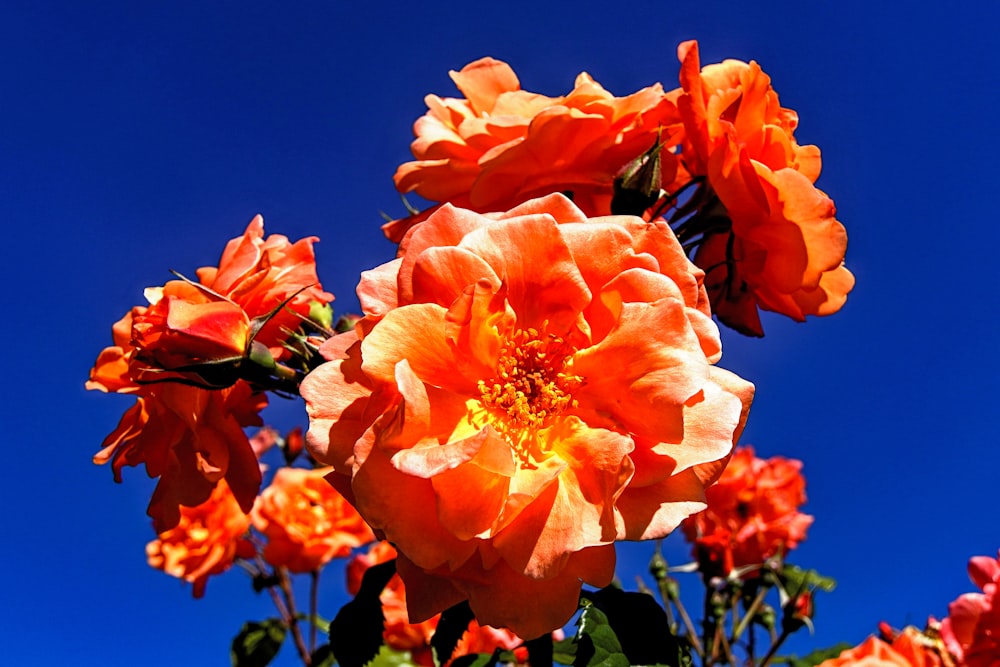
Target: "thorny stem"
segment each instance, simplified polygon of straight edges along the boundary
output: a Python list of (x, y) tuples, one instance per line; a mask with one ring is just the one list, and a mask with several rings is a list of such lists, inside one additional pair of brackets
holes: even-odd
[(311, 657), (306, 646), (298, 621), (297, 612), (294, 601), (294, 595), (292, 590), (289, 576), (286, 568), (279, 567), (275, 569), (279, 579), (279, 584), (287, 604), (289, 617), (288, 624), (293, 636), (296, 647), (304, 665), (308, 667), (311, 663)]
[[(309, 667), (311, 663), (311, 656), (307, 650), (298, 624), (297, 613), (294, 603), (294, 598), (286, 568), (275, 568), (275, 575), (278, 580), (278, 589), (273, 582), (266, 587), (283, 622), (292, 632), (297, 650), (304, 665)], [(254, 561), (259, 569), (259, 575), (267, 572), (267, 564), (259, 554)], [(284, 597), (279, 592), (279, 588)]]

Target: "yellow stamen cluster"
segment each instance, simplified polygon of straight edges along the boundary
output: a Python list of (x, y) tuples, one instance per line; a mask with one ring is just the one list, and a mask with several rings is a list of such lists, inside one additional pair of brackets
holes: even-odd
[(492, 411), (503, 415), (495, 426), (511, 443), (522, 462), (529, 463), (535, 432), (549, 420), (569, 408), (576, 407), (578, 403), (571, 394), (583, 384), (583, 378), (566, 372), (566, 368), (575, 348), (559, 336), (541, 333), (533, 328), (515, 330), (511, 335), (503, 337), (495, 377), (487, 381), (479, 380), (478, 386), (483, 404)]

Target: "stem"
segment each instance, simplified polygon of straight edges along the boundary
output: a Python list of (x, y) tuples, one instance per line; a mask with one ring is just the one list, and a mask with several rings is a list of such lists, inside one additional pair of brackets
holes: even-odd
[(740, 637), (752, 620), (763, 601), (768, 591), (766, 587), (761, 588), (743, 617), (733, 632), (732, 642), (736, 642)]
[(704, 659), (705, 655), (703, 646), (699, 639), (693, 623), (686, 609), (680, 599), (676, 597), (671, 600), (676, 607), (678, 612), (685, 627), (687, 635), (696, 653)]
[(731, 647), (725, 635), (723, 624), (718, 624), (716, 630), (716, 644), (721, 644), (724, 653), (727, 661), (731, 667), (736, 667), (736, 662), (731, 650)]
[(310, 573), (311, 580), (310, 583), (310, 632), (309, 649), (311, 655), (316, 649), (317, 630), (318, 596), (318, 585), (320, 572), (317, 568)]
[(791, 633), (788, 629), (783, 628), (781, 633), (772, 644), (762, 660), (760, 667), (767, 667), (777, 651)]
[(293, 636), (294, 641), (298, 652), (305, 666), (308, 667), (311, 663), (311, 656), (306, 646), (297, 617), (298, 614), (294, 602), (294, 595), (291, 586), (287, 568), (280, 567), (275, 569), (279, 579), (279, 584), (288, 607), (289, 619), (288, 624)]
[[(676, 587), (671, 585), (672, 581), (668, 574), (668, 566), (662, 555), (662, 540), (657, 540), (651, 567), (651, 571), (657, 583), (658, 589), (669, 619), (671, 603), (675, 606), (685, 627), (688, 639), (696, 653), (704, 660), (705, 655), (703, 646), (699, 640), (697, 633), (691, 619), (681, 601)], [(654, 568), (653, 563), (658, 564)]]

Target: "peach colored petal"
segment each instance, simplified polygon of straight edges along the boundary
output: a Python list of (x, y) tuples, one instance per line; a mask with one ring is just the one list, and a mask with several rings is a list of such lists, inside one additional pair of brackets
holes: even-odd
[(470, 379), (455, 376), (454, 371), (458, 366), (454, 347), (448, 344), (445, 334), (445, 309), (435, 304), (417, 304), (402, 306), (388, 313), (362, 342), (361, 348), (363, 361), (362, 368), (366, 375), (376, 381), (395, 382), (395, 365), (405, 358), (417, 376), (425, 381), (463, 393), (469, 394), (474, 391), (475, 384)]
[(467, 65), (460, 71), (451, 71), (450, 76), (458, 88), (468, 99), (473, 109), (478, 113), (485, 113), (491, 111), (498, 96), (504, 92), (518, 90), (520, 86), (519, 81), (513, 71), (507, 63), (491, 58), (482, 58)]
[[(460, 247), (478, 255), (491, 265), (506, 287), (508, 300), (522, 328), (533, 327), (541, 329), (546, 321), (550, 323), (550, 330), (564, 330), (572, 324), (581, 310), (590, 300), (591, 294), (578, 270), (554, 220), (546, 215), (539, 215), (499, 221), (471, 232), (462, 239)], [(522, 253), (531, 253), (530, 261), (525, 261)]]
[(360, 281), (357, 288), (357, 293), (362, 310), (367, 316), (378, 318), (398, 305), (397, 290), (397, 277), (402, 259), (397, 258), (374, 269), (362, 272)]

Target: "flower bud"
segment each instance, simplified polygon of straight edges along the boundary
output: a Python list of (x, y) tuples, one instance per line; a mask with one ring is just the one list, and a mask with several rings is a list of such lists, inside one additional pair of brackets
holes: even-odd
[(660, 152), (663, 146), (657, 141), (650, 149), (627, 164), (621, 171), (614, 181), (614, 193), (611, 204), (611, 213), (617, 215), (633, 215), (640, 216), (659, 199), (661, 192), (661, 161)]

